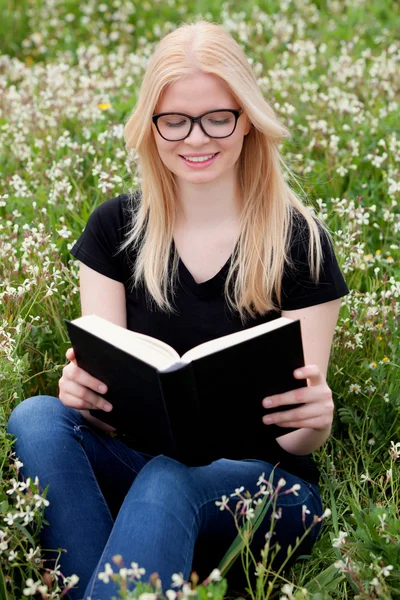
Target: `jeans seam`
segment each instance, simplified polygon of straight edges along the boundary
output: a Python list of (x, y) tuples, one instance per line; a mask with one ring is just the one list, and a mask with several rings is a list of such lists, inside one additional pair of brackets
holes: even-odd
[[(86, 429), (95, 435), (97, 439), (115, 458), (130, 470), (132, 471), (132, 473), (138, 474), (139, 472), (126, 462), (108, 446), (100, 436), (90, 427), (85, 424), (84, 424), (77, 426), (79, 429), (84, 428)], [(119, 440), (117, 441), (120, 441), (125, 447), (125, 444)]]
[(112, 524), (115, 522), (112, 516), (108, 505), (102, 492), (91, 464), (86, 452), (82, 443), (82, 439), (83, 437), (80, 431), (81, 425), (74, 425), (74, 429), (76, 433), (80, 434), (79, 442), (86, 461), (100, 497), (102, 502), (103, 503), (110, 518)]

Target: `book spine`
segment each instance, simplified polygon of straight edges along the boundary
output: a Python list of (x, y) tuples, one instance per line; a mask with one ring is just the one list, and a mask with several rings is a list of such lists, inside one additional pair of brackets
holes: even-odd
[(177, 450), (178, 460), (183, 463), (192, 466), (204, 464), (204, 455), (202, 460), (202, 446), (201, 431), (199, 431), (200, 413), (199, 401), (192, 363), (190, 363), (175, 371), (159, 373), (160, 382)]

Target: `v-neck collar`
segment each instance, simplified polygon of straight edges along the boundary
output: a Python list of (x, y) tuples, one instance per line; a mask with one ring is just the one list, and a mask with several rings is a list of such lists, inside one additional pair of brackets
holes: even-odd
[(211, 298), (220, 296), (224, 294), (224, 286), (228, 271), (230, 266), (232, 255), (231, 255), (221, 269), (213, 277), (206, 281), (200, 283), (196, 282), (194, 278), (180, 257), (173, 241), (173, 246), (178, 256), (178, 272), (181, 283), (195, 296), (203, 298)]

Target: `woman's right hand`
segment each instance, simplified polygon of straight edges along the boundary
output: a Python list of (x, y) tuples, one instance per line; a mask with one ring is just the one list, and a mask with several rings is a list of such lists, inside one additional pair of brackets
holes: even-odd
[(80, 368), (77, 364), (73, 348), (69, 348), (66, 352), (66, 357), (71, 362), (63, 368), (63, 374), (59, 381), (59, 398), (64, 405), (80, 410), (95, 409), (101, 409), (107, 412), (112, 411), (112, 405), (99, 394), (107, 392), (107, 386), (84, 370)]

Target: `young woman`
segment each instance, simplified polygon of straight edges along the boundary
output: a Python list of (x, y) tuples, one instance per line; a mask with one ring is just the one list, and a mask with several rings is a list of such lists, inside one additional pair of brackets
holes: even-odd
[[(260, 474), (268, 478), (275, 465), (274, 484), (283, 476), (287, 490), (298, 482), (299, 492), (280, 496), (281, 519), (277, 520), (273, 541), (282, 546), (274, 565), (282, 564), (289, 544), (293, 545), (306, 526), (322, 511), (317, 468), (310, 457), (330, 436), (334, 407), (326, 377), (331, 345), (342, 296), (348, 292), (326, 232), (285, 182), (278, 145), (288, 133), (263, 97), (243, 50), (221, 27), (204, 21), (179, 27), (160, 42), (146, 70), (136, 106), (125, 127), (126, 148), (136, 153), (142, 189), (108, 200), (95, 210), (71, 253), (80, 260), (80, 287), (82, 314), (96, 314), (128, 329), (155, 336), (175, 347), (180, 354), (199, 343), (283, 316), (301, 320), (306, 365), (298, 377), (307, 380), (307, 387), (265, 399), (262, 405), (275, 407), (300, 402), (302, 407), (272, 414), (272, 421), (283, 428), (278, 440), (269, 440), (267, 420), (264, 456), (247, 456), (243, 447), (243, 461), (221, 459), (202, 467), (189, 467), (164, 456), (149, 457), (136, 451), (134, 443), (89, 415), (88, 408), (112, 409), (101, 395), (106, 391), (102, 383), (77, 366), (73, 349), (67, 350), (68, 363), (59, 382), (59, 398), (40, 396), (27, 399), (16, 408), (10, 418), (8, 431), (17, 437), (16, 452), (24, 464), (25, 475), (39, 476), (41, 485), (48, 487), (47, 525), (40, 537), (44, 548), (66, 548), (60, 562), (63, 574), (77, 574), (81, 580), (69, 598), (109, 599), (116, 592), (113, 582), (106, 584), (97, 578), (114, 555), (121, 554), (127, 567), (135, 561), (150, 574), (157, 571), (166, 590), (171, 584), (171, 575), (176, 572), (187, 578), (194, 567), (205, 577), (217, 564), (237, 533), (231, 516), (214, 503), (241, 486), (255, 493)], [(254, 540), (255, 553), (263, 546), (271, 521), (268, 513)], [(296, 554), (310, 552), (320, 527), (316, 526)], [(299, 428), (285, 435), (285, 427)]]

